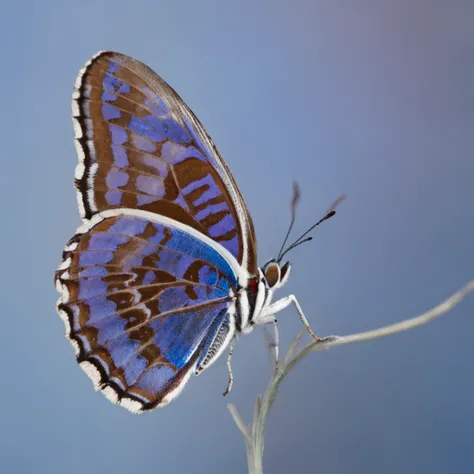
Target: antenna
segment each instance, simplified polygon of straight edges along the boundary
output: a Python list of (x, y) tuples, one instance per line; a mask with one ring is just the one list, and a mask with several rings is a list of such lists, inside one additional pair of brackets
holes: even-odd
[[(344, 200), (346, 196), (342, 194), (334, 201), (328, 210), (325, 216), (319, 220), (306, 231), (289, 246), (284, 252), (280, 251), (277, 261), (281, 261), (284, 255), (299, 245), (306, 242), (312, 240), (312, 237), (305, 238), (313, 229), (336, 214), (335, 208)], [(286, 238), (285, 241), (286, 244)]]
[(295, 181), (293, 181), (293, 193), (291, 203), (291, 219), (289, 227), (286, 234), (285, 238), (278, 254), (277, 261), (281, 261), (281, 255), (284, 247), (288, 239), (294, 224), (296, 215), (296, 208), (301, 197), (301, 194), (299, 184)]

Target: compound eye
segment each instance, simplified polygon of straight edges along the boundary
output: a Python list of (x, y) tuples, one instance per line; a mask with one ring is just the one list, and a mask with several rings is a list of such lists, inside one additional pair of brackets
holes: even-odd
[(280, 281), (280, 276), (281, 274), (279, 265), (275, 262), (273, 262), (268, 265), (265, 269), (265, 277), (270, 288), (271, 288), (277, 285)]

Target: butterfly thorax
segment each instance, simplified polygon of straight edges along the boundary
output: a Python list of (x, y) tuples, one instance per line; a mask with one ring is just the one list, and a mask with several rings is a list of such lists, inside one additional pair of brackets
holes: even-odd
[(281, 268), (279, 262), (271, 260), (258, 270), (257, 276), (250, 278), (247, 283), (246, 287), (241, 290), (238, 295), (238, 316), (236, 319), (236, 329), (240, 332), (246, 334), (252, 331), (254, 326), (262, 325), (271, 321), (271, 315), (267, 310), (271, 303), (274, 290), (284, 285), (288, 278), (290, 271), (290, 265), (288, 261)]
[(259, 283), (261, 279), (259, 275), (258, 277), (251, 278), (248, 282), (247, 294), (249, 303), (249, 314), (253, 314), (255, 307), (258, 291)]

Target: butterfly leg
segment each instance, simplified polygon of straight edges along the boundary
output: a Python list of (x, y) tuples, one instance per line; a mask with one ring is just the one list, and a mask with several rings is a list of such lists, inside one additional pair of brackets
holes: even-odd
[(266, 307), (265, 314), (261, 316), (267, 318), (267, 315), (275, 314), (281, 311), (293, 303), (306, 329), (312, 337), (314, 341), (318, 341), (319, 339), (314, 333), (311, 328), (295, 296), (293, 295), (288, 295), (273, 303), (267, 308)]
[(229, 373), (229, 379), (227, 387), (224, 393), (223, 392), (223, 396), (225, 396), (231, 391), (233, 383), (233, 375), (231, 365), (231, 360), (234, 348), (235, 337), (234, 337), (231, 342), (227, 361), (227, 365)]
[[(270, 363), (274, 366), (274, 373), (276, 374), (278, 370), (279, 362), (279, 333), (278, 328), (277, 321), (273, 315), (271, 315), (272, 321), (269, 322), (262, 327), (262, 332), (265, 340), (265, 344), (268, 354)], [(270, 324), (273, 324), (273, 335), (268, 328)]]
[(279, 332), (278, 328), (277, 321), (276, 319), (273, 320), (274, 334), (274, 345), (275, 365), (275, 374), (276, 374), (278, 370), (279, 360)]

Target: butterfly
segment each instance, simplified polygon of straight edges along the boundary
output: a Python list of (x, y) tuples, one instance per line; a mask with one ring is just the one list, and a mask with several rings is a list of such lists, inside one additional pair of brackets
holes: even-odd
[[(313, 226), (284, 251), (292, 224), (278, 256), (261, 267), (257, 266), (257, 245), (253, 222), (243, 197), (228, 167), (198, 119), (171, 87), (145, 64), (122, 54), (106, 51), (97, 54), (80, 71), (73, 90), (72, 109), (76, 148), (79, 160), (75, 173), (78, 206), (83, 223), (64, 248), (62, 261), (55, 274), (55, 284), (60, 295), (57, 309), (65, 324), (67, 337), (75, 349), (77, 361), (99, 390), (109, 399), (136, 413), (164, 406), (179, 394), (191, 375), (203, 373), (229, 347), (229, 391), (232, 381), (230, 359), (235, 337), (252, 331), (254, 327), (276, 322), (275, 314), (292, 304), (310, 333), (316, 339), (295, 296), (291, 294), (272, 303), (273, 293), (287, 282), (291, 268), (289, 261), (282, 264), (283, 255), (311, 237), (303, 239)], [(292, 223), (298, 195), (295, 187)], [(333, 215), (333, 210), (315, 225)]]

